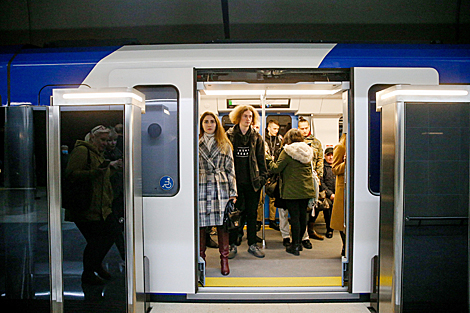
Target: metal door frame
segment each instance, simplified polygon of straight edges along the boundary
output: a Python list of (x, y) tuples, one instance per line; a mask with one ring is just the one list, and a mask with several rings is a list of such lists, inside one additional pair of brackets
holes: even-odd
[[(63, 270), (62, 261), (63, 257), (62, 242), (61, 203), (60, 142), (60, 106), (124, 106), (124, 131), (125, 148), (123, 152), (125, 165), (124, 170), (124, 190), (126, 222), (125, 226), (126, 246), (126, 282), (127, 312), (145, 312), (146, 308), (144, 293), (143, 237), (141, 174), (140, 160), (141, 154), (141, 121), (140, 114), (145, 112), (145, 96), (141, 93), (132, 88), (107, 88), (103, 89), (54, 89), (51, 101), (51, 106), (47, 107), (47, 177), (49, 220), (49, 244), (50, 266), (51, 300), (51, 312), (64, 312), (64, 302)], [(71, 94), (75, 95), (71, 99), (63, 96)]]

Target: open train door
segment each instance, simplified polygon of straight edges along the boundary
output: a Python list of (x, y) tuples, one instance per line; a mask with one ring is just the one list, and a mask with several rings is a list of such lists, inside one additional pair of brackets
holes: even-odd
[[(371, 143), (374, 137), (380, 136), (380, 116), (375, 109), (375, 92), (396, 84), (439, 85), (438, 71), (431, 68), (370, 68), (356, 67), (351, 69), (351, 95), (352, 103), (349, 107), (348, 113), (347, 158), (345, 182), (346, 182), (345, 195), (346, 228), (347, 238), (345, 262), (348, 268), (349, 292), (360, 294), (365, 293), (374, 294), (376, 284), (373, 280), (373, 258), (378, 255), (379, 229), (379, 188), (373, 188), (373, 181), (379, 182), (380, 168), (380, 143)], [(357, 169), (364, 168), (363, 163), (368, 163), (367, 171)]]
[[(148, 309), (144, 300), (144, 273), (142, 214), (142, 200), (140, 159), (141, 149), (141, 114), (145, 112), (145, 95), (131, 88), (84, 89), (54, 89), (50, 107), (47, 108), (48, 176), (47, 180), (49, 213), (49, 231), (51, 294), (51, 312), (89, 312), (93, 311), (124, 312), (144, 312)], [(114, 227), (118, 227), (118, 232), (124, 235), (121, 250), (116, 238), (117, 251), (111, 246), (102, 265), (112, 276), (106, 277), (95, 270), (104, 281), (93, 279), (84, 279), (84, 274), (90, 259), (102, 249), (96, 247), (96, 241), (103, 242), (105, 237), (93, 223), (90, 212), (86, 221), (76, 218), (69, 219), (62, 208), (65, 200), (61, 178), (61, 168), (63, 164), (65, 146), (72, 148), (87, 141), (83, 136), (99, 125), (114, 126), (121, 124), (123, 128), (122, 169), (106, 169), (100, 185), (96, 180), (92, 181), (93, 194), (91, 208), (96, 201), (103, 203), (107, 200), (104, 191), (106, 175), (121, 173), (120, 180), (114, 184), (122, 184), (120, 196), (122, 215), (117, 213), (113, 201), (111, 214), (105, 216), (105, 205), (100, 205), (104, 219), (98, 222), (108, 223), (111, 219), (115, 219)], [(92, 145), (89, 146), (87, 163), (91, 167), (91, 157)], [(112, 179), (113, 195), (117, 196)], [(92, 176), (93, 172), (87, 175)]]

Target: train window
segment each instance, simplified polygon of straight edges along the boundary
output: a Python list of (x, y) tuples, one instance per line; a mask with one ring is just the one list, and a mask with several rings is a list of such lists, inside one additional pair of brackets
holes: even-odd
[[(292, 128), (292, 117), (289, 115), (267, 115), (266, 118), (267, 124), (271, 120), (275, 120), (279, 122), (279, 127), (280, 125), (279, 131), (279, 135), (284, 136), (286, 132)], [(267, 130), (266, 133), (267, 135)]]
[(179, 119), (179, 94), (177, 89), (173, 86), (135, 86), (134, 88), (145, 94), (146, 98), (146, 114), (142, 114), (142, 160), (141, 164), (142, 168), (142, 186), (143, 196), (149, 197), (162, 196), (173, 196), (177, 194), (179, 189), (179, 166), (178, 161), (179, 131), (178, 127)]
[(386, 84), (378, 84), (372, 86), (369, 90), (368, 94), (369, 110), (369, 140), (368, 177), (369, 189), (373, 194), (380, 195), (380, 168), (381, 146), (381, 113), (376, 111), (376, 93), (391, 86)]

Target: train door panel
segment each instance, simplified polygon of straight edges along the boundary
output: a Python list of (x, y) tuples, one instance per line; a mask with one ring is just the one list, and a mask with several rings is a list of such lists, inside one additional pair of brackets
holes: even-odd
[(377, 84), (400, 84), (435, 85), (439, 83), (438, 73), (435, 69), (427, 68), (353, 68), (351, 86), (351, 100), (352, 104), (346, 112), (349, 114), (349, 121), (347, 141), (347, 155), (352, 157), (346, 158), (348, 172), (344, 178), (348, 186), (346, 193), (347, 198), (346, 202), (348, 214), (347, 218), (348, 222), (347, 228), (350, 266), (349, 272), (351, 281), (350, 292), (357, 293), (372, 293), (372, 272), (371, 265), (373, 257), (378, 254), (379, 196), (369, 190), (369, 173), (367, 165), (369, 161), (369, 132), (380, 131), (369, 126), (369, 118), (368, 93), (370, 88)]
[[(142, 169), (143, 173), (151, 171), (143, 183), (146, 192), (143, 199), (144, 231), (144, 249), (149, 265), (147, 293), (179, 293), (190, 294), (195, 293), (197, 261), (196, 255), (195, 236), (196, 179), (194, 169), (197, 165), (195, 149), (197, 125), (194, 103), (194, 73), (192, 68), (156, 68), (154, 69), (117, 69), (109, 73), (109, 84), (114, 87), (123, 86), (134, 86), (145, 94), (151, 94), (150, 101), (145, 104), (151, 109), (149, 117), (143, 116), (142, 139), (143, 146), (142, 165), (148, 164), (147, 169)], [(159, 163), (151, 157), (156, 153)]]

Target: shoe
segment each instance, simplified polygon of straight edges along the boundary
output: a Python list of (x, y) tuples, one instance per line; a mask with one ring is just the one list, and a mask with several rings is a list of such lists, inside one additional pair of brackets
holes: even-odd
[(219, 248), (219, 247), (218, 243), (213, 240), (210, 236), (207, 236), (206, 239), (206, 247), (213, 248)]
[(99, 277), (93, 272), (84, 271), (82, 274), (81, 279), (81, 280), (83, 284), (92, 285), (103, 285), (105, 284), (104, 280)]
[(316, 232), (314, 229), (311, 233), (311, 236), (309, 233), (309, 237), (312, 239), (319, 240), (324, 240), (324, 236), (320, 235), (317, 233)]
[(288, 246), (290, 245), (290, 238), (284, 238), (283, 241), (283, 246), (287, 247)]
[(230, 244), (230, 251), (228, 257), (228, 259), (232, 259), (236, 256), (237, 252), (237, 249), (236, 245), (232, 244), (231, 246)]
[(106, 280), (110, 280), (112, 279), (112, 275), (106, 270), (102, 267), (100, 267), (102, 268), (96, 271), (96, 272), (99, 276), (100, 277)]
[(333, 236), (333, 231), (327, 231), (325, 235), (326, 238), (332, 238)]
[(263, 241), (262, 238), (261, 238), (257, 236), (256, 235), (256, 239), (257, 243), (261, 243)]
[(310, 241), (311, 240), (305, 239), (307, 240), (304, 240), (301, 242), (302, 246), (306, 249), (312, 249), (312, 245)]
[(271, 220), (269, 222), (269, 226), (272, 230), (273, 229), (277, 231), (281, 231), (280, 230), (279, 226), (275, 221)]
[(225, 276), (228, 275), (229, 275), (230, 272), (228, 263), (228, 259), (226, 258), (222, 258), (221, 261), (221, 274)]
[(264, 258), (265, 256), (265, 255), (259, 248), (255, 243), (248, 248), (248, 252), (256, 257), (260, 258)]
[(292, 254), (296, 256), (299, 256), (300, 254), (300, 249), (301, 245), (297, 244), (292, 244), (287, 247), (286, 248), (286, 252)]

